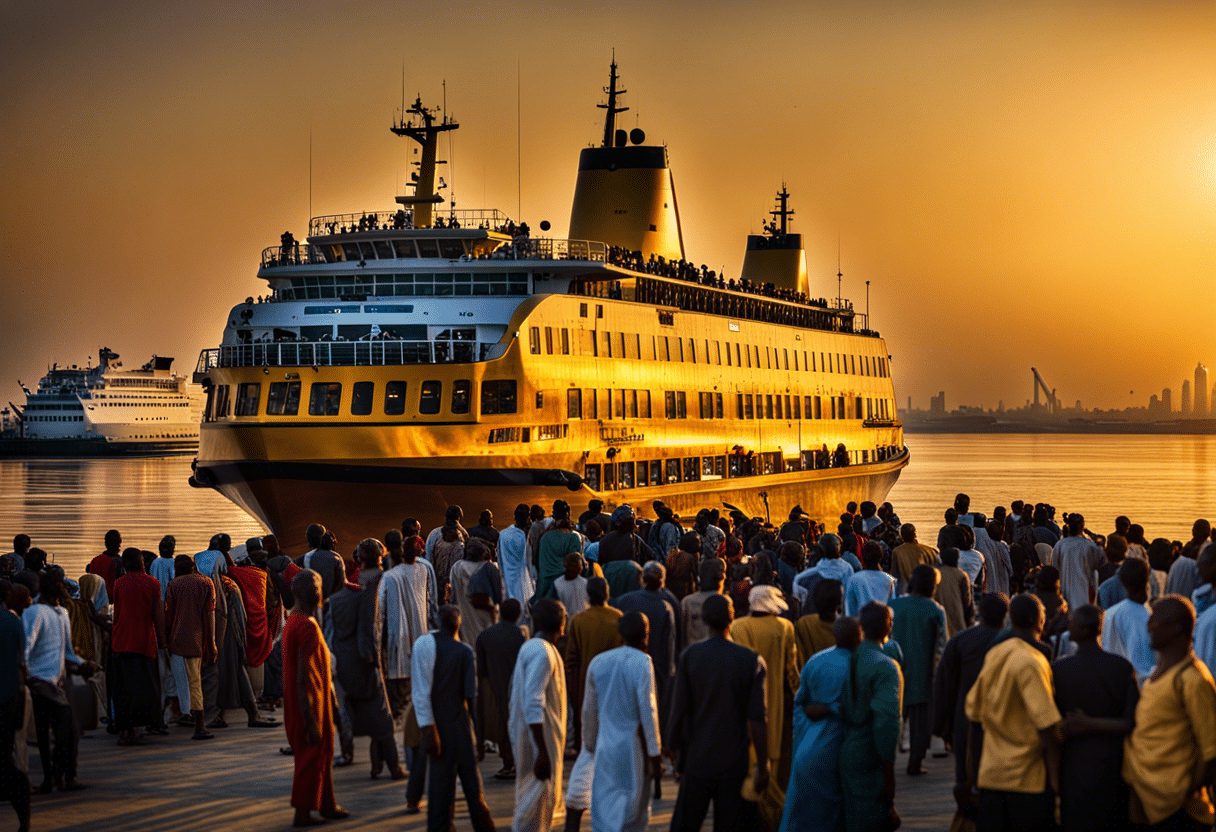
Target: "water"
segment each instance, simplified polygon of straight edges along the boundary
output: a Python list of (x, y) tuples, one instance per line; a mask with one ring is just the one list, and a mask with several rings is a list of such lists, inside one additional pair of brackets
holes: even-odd
[[(918, 524), (923, 539), (934, 541), (943, 513), (959, 490), (970, 494), (973, 507), (991, 516), (992, 507), (1018, 499), (1050, 502), (1061, 512), (1082, 511), (1091, 530), (1108, 534), (1117, 515), (1124, 514), (1145, 527), (1147, 536), (1187, 540), (1195, 517), (1216, 518), (1216, 436), (1006, 435), (909, 435), (912, 460), (889, 497), (904, 521)], [(237, 542), (263, 531), (257, 522), (213, 491), (188, 486), (189, 458), (179, 457), (149, 459), (0, 461), (0, 552), (17, 532), (26, 532), (72, 576), (79, 575), (88, 561), (102, 550), (105, 530), (119, 528), (126, 544), (155, 551), (162, 536), (173, 533), (183, 554), (200, 551), (215, 532), (226, 531)], [(475, 516), (477, 507), (464, 507)], [(786, 507), (774, 507), (778, 516)]]

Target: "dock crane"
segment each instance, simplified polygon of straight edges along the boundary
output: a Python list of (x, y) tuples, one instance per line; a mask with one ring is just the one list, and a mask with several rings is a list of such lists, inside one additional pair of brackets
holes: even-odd
[(1050, 389), (1037, 369), (1032, 367), (1032, 371), (1034, 380), (1034, 407), (1036, 410), (1041, 407), (1039, 395), (1041, 389), (1046, 399), (1046, 406), (1049, 413), (1054, 414), (1058, 412), (1061, 408), (1055, 389)]

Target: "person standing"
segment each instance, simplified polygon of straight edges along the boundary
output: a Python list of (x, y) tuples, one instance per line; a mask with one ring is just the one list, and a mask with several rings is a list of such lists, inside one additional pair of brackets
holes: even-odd
[(550, 593), (555, 580), (564, 574), (567, 555), (578, 553), (581, 557), (583, 542), (581, 535), (574, 529), (568, 506), (563, 502), (555, 503), (552, 526), (540, 537), (538, 546), (539, 560), (538, 577), (536, 591), (538, 597), (547, 597)]
[(98, 575), (105, 583), (108, 598), (113, 598), (113, 582), (122, 575), (121, 554), (122, 536), (117, 530), (112, 529), (106, 532), (104, 539), (105, 550), (90, 561), (86, 568), (87, 573)]
[(334, 661), (335, 690), (351, 724), (352, 736), (370, 736), (371, 771), (374, 779), (385, 764), (394, 780), (405, 779), (406, 773), (400, 764), (381, 663), (381, 635), (377, 593), (381, 573), (378, 567), (384, 550), (379, 541), (368, 538), (359, 544), (357, 551), (360, 568), (358, 589), (346, 584), (329, 599), (325, 626)]
[(565, 665), (570, 706), (573, 710), (573, 725), (575, 733), (575, 746), (581, 749), (583, 744), (581, 727), (583, 694), (589, 665), (599, 654), (620, 646), (622, 642), (618, 626), (622, 616), (620, 611), (607, 605), (607, 582), (602, 578), (592, 578), (587, 584), (588, 608), (571, 618), (567, 634)]
[(1128, 789), (1122, 778), (1123, 742), (1134, 726), (1135, 709), (1139, 698), (1139, 686), (1135, 670), (1125, 658), (1103, 650), (1098, 642), (1102, 627), (1103, 610), (1093, 605), (1084, 605), (1072, 611), (1070, 619), (1070, 640), (1078, 647), (1074, 654), (1058, 661), (1052, 666), (1056, 705), (1065, 718), (1065, 739), (1062, 747), (1060, 777), (1061, 819), (1065, 829), (1080, 832), (1124, 829), (1128, 822)]
[(946, 614), (948, 639), (972, 625), (974, 618), (974, 601), (971, 582), (967, 575), (959, 566), (959, 551), (955, 548), (949, 547), (941, 551), (941, 563), (939, 567), (940, 581), (933, 597), (942, 607)]
[(729, 640), (734, 605), (727, 595), (715, 595), (706, 599), (702, 607), (702, 617), (711, 634), (708, 639), (689, 646), (681, 655), (672, 697), (671, 711), (665, 736), (668, 752), (676, 759), (676, 769), (681, 775), (671, 825), (672, 832), (693, 832), (700, 829), (712, 801), (715, 832), (755, 828), (759, 821), (755, 802), (743, 799), (742, 787), (749, 774), (749, 747), (756, 762), (751, 782), (754, 792), (765, 793), (770, 776), (766, 718), (766, 663), (756, 652)]
[(439, 608), (440, 627), (434, 632), (423, 636), (416, 643), (412, 659), (413, 703), (426, 753), (430, 759), (427, 820), (428, 832), (444, 832), (453, 828), (452, 819), (456, 782), (459, 777), (475, 832), (493, 832), (495, 827), (485, 802), (481, 777), (476, 764), (484, 755), (477, 747), (471, 718), (477, 701), (476, 662), (472, 649), (458, 640), (461, 627), (459, 607), (450, 604)]
[(587, 608), (589, 604), (587, 589), (588, 579), (582, 575), (587, 563), (579, 552), (571, 552), (565, 556), (564, 573), (553, 581), (551, 594), (563, 603), (572, 619)]
[(203, 664), (214, 664), (217, 656), (215, 628), (215, 596), (213, 582), (197, 572), (195, 560), (186, 555), (175, 556), (176, 578), (171, 582), (165, 600), (165, 613), (170, 661), (181, 706), (193, 719), (194, 731), (193, 740), (211, 739), (213, 735), (204, 728), (204, 700), (201, 682), (201, 668)]
[(457, 605), (461, 612), (461, 641), (472, 648), (483, 630), (494, 624), (497, 618), (498, 605), (502, 602), (504, 595), (503, 581), (497, 565), (490, 558), (492, 553), (489, 545), (483, 539), (471, 538), (464, 546), (464, 558), (452, 564), (449, 573), (451, 588), (450, 602)]
[(903, 657), (902, 668), (904, 677), (903, 698), (903, 713), (909, 722), (910, 748), (907, 773), (914, 776), (927, 773), (923, 761), (931, 740), (932, 728), (930, 705), (935, 667), (946, 646), (946, 625), (944, 609), (932, 599), (939, 576), (935, 568), (921, 564), (914, 569), (909, 582), (909, 595), (894, 600), (891, 604), (893, 619), (892, 639), (899, 643)]
[(820, 557), (814, 565), (795, 576), (793, 590), (801, 605), (805, 605), (815, 586), (820, 580), (830, 579), (840, 581), (843, 587), (855, 571), (851, 564), (841, 558), (841, 538), (834, 534), (824, 534), (819, 541)]
[[(25, 661), (25, 634), (20, 611), (9, 609), (10, 599), (16, 592), (9, 590), (0, 607), (0, 799), (9, 801), (18, 818), (18, 832), (28, 832), (30, 821), (30, 787), (27, 773), (19, 768), (15, 755), (19, 729), (24, 725), (25, 715), (26, 666)], [(24, 745), (26, 736), (21, 732), (20, 741)], [(22, 592), (22, 600), (29, 596)]]
[(483, 540), (489, 547), (492, 552), (496, 552), (500, 534), (493, 524), (493, 513), (487, 509), (480, 513), (477, 525), (469, 527), (468, 531), (470, 538), (477, 538)]
[(295, 811), (293, 825), (299, 827), (317, 825), (310, 812), (318, 811), (323, 819), (342, 819), (350, 816), (335, 800), (332, 772), (334, 744), (333, 692), (330, 655), (314, 615), (322, 601), (321, 577), (308, 568), (296, 575), (291, 585), (295, 602), (283, 630), (284, 723), (288, 740), (293, 753), (294, 773), (291, 794), (291, 804)]
[(656, 682), (661, 722), (665, 719), (662, 715), (668, 707), (671, 682), (674, 677), (679, 643), (678, 623), (680, 604), (669, 591), (664, 588), (665, 568), (656, 561), (649, 561), (643, 569), (643, 588), (626, 594), (614, 599), (614, 606), (623, 613), (640, 612), (646, 615), (650, 627), (648, 650), (654, 661)]
[(118, 745), (133, 745), (141, 742), (136, 735), (136, 727), (153, 726), (156, 733), (168, 733), (159, 727), (162, 711), (160, 674), (157, 662), (159, 645), (166, 644), (164, 610), (158, 581), (144, 572), (143, 559), (140, 550), (128, 547), (121, 555), (125, 574), (114, 582), (113, 604), (114, 608), (111, 649), (106, 675), (110, 709), (119, 735)]
[(938, 551), (917, 541), (917, 530), (913, 524), (907, 523), (900, 527), (900, 535), (903, 542), (892, 550), (892, 566), (897, 582), (897, 590), (901, 595), (907, 593), (907, 582), (914, 568), (921, 564), (936, 566), (938, 562)]
[(583, 713), (586, 748), (595, 758), (591, 805), (592, 830), (620, 830), (624, 832), (640, 832), (649, 826), (652, 783), (662, 777), (661, 750), (653, 664), (645, 651), (648, 632), (646, 616), (633, 611), (621, 617), (617, 624), (624, 645), (604, 652), (591, 661), (587, 674)]
[(988, 650), (982, 669), (966, 698), (966, 715), (971, 721), (981, 723), (984, 731), (983, 750), (974, 781), (979, 789), (977, 828), (1033, 832), (1050, 828), (1053, 822), (1054, 795), (1059, 793), (1059, 743), (1055, 732), (1062, 718), (1053, 699), (1051, 670), (1046, 658), (1035, 646), (1044, 625), (1043, 604), (1034, 595), (1020, 594), (1010, 602), (1011, 636)]
[(481, 688), (488, 688), (490, 696), (482, 698), (483, 707), (478, 724), (481, 730), (479, 741), (490, 740), (498, 745), (503, 764), (495, 779), (514, 780), (516, 776), (515, 761), (508, 728), (510, 685), (519, 651), (527, 639), (518, 624), (521, 613), (521, 604), (516, 598), (506, 598), (501, 607), (501, 620), (485, 630), (478, 637), (475, 648), (479, 678), (483, 680)]
[(566, 613), (559, 601), (541, 598), (531, 611), (536, 635), (521, 647), (511, 682), (509, 727), (513, 752), (518, 766), (515, 790), (515, 805), (512, 829), (516, 832), (548, 832), (552, 826), (562, 783), (567, 717), (567, 700), (564, 670), (560, 653), (555, 644), (565, 633)]
[(1126, 599), (1116, 604), (1106, 612), (1103, 625), (1102, 638), (1104, 649), (1130, 661), (1142, 683), (1152, 674), (1156, 661), (1147, 627), (1150, 611), (1148, 606), (1149, 582), (1148, 565), (1143, 561), (1129, 557), (1120, 567), (1118, 576), (1127, 595)]
[(835, 646), (834, 624), (839, 615), (843, 597), (843, 588), (839, 581), (832, 579), (818, 581), (811, 595), (813, 613), (801, 616), (795, 624), (795, 636), (798, 649), (798, 663), (801, 667), (816, 653)]
[(275, 634), (271, 628), (267, 602), (269, 592), (274, 592), (269, 585), (268, 571), (253, 564), (253, 555), (262, 551), (262, 540), (255, 537), (247, 540), (246, 549), (249, 560), (243, 565), (231, 565), (228, 571), (229, 576), (239, 587), (245, 620), (244, 663), (255, 699), (261, 698), (264, 688), (264, 665), (273, 648)]
[(793, 625), (783, 615), (788, 609), (780, 588), (761, 584), (752, 588), (748, 596), (749, 616), (735, 621), (731, 628), (732, 639), (759, 654), (765, 660), (768, 676), (766, 711), (768, 735), (767, 748), (772, 776), (760, 802), (761, 815), (774, 827), (779, 821), (785, 798), (784, 787), (788, 781), (792, 739), (791, 719), (785, 704), (791, 701), (798, 687), (799, 673)]
[(799, 690), (794, 703), (793, 759), (780, 832), (815, 832), (838, 829), (841, 821), (841, 796), (838, 758), (845, 727), (841, 719), (842, 707), (841, 698), (849, 669), (851, 654), (861, 641), (861, 630), (856, 618), (840, 618), (833, 624), (835, 647), (815, 654), (802, 670)]
[[(62, 570), (54, 567), (41, 573), (39, 602), (29, 606), (22, 615), (25, 634), (25, 661), (32, 698), (38, 743), (44, 777), (38, 793), (47, 794), (56, 786), (62, 791), (74, 791), (85, 787), (75, 780), (79, 736), (74, 717), (63, 687), (65, 671), (69, 668), (89, 677), (98, 669), (95, 664), (77, 657), (72, 647), (68, 614), (61, 605), (69, 596), (63, 581)], [(53, 754), (51, 743), (52, 734), (54, 739)]]
[(881, 545), (870, 540), (863, 546), (861, 559), (863, 564), (863, 570), (849, 577), (845, 586), (844, 610), (846, 615), (855, 616), (861, 608), (871, 601), (887, 604), (895, 597), (895, 578), (881, 570), (881, 564), (884, 552)]
[(514, 514), (514, 524), (500, 533), (498, 544), (498, 556), (503, 578), (506, 597), (517, 599), (522, 604), (526, 603), (534, 596), (535, 586), (529, 565), (527, 536), (531, 524), (528, 506), (520, 503), (516, 508)]
[(701, 561), (698, 572), (700, 590), (681, 599), (681, 608), (682, 630), (687, 645), (695, 644), (709, 637), (710, 631), (704, 623), (701, 612), (705, 600), (716, 594), (722, 594), (725, 580), (725, 562), (716, 556)]
[(1098, 586), (1096, 575), (1098, 568), (1106, 562), (1103, 549), (1085, 535), (1085, 519), (1080, 513), (1067, 514), (1068, 536), (1062, 538), (1053, 546), (1050, 563), (1059, 569), (1061, 578), (1061, 589), (1065, 600), (1072, 609), (1094, 602)]

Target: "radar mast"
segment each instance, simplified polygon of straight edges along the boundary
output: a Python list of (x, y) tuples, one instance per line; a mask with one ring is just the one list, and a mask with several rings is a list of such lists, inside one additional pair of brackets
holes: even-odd
[(421, 160), (415, 163), (419, 169), (412, 177), (413, 195), (396, 196), (396, 202), (405, 206), (413, 206), (413, 226), (417, 228), (428, 228), (432, 226), (434, 206), (444, 200), (436, 191), (436, 165), (447, 163), (436, 159), (438, 134), (459, 129), (459, 124), (450, 120), (446, 113), (437, 124), (436, 116), (430, 109), (423, 106), (419, 95), (412, 106), (402, 112), (399, 121), (389, 129), (396, 135), (411, 138), (422, 146)]
[(615, 118), (617, 114), (628, 111), (629, 107), (616, 107), (617, 96), (624, 94), (628, 90), (616, 88), (619, 77), (617, 73), (617, 66), (614, 53), (610, 68), (610, 81), (609, 86), (603, 89), (608, 96), (608, 103), (596, 105), (599, 109), (606, 109), (604, 133), (602, 147), (607, 148), (613, 147), (615, 143)]

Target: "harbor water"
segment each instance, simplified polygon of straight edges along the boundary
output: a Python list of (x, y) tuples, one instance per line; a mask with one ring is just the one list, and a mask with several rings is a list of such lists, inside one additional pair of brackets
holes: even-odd
[[(1093, 532), (1110, 533), (1115, 517), (1123, 513), (1144, 527), (1148, 538), (1188, 539), (1191, 523), (1198, 517), (1216, 518), (1216, 436), (1026, 435), (908, 435), (912, 459), (889, 498), (904, 521), (918, 524), (923, 541), (933, 543), (944, 512), (960, 490), (972, 496), (972, 508), (990, 515), (993, 506), (1029, 499), (1051, 503), (1061, 513), (1081, 511)], [(179, 554), (200, 551), (215, 532), (228, 532), (236, 543), (263, 531), (259, 523), (213, 491), (189, 487), (190, 457), (159, 458), (0, 460), (0, 544), (5, 552), (13, 535), (24, 531), (74, 578), (90, 559), (102, 550), (105, 531), (117, 527), (126, 545), (153, 550), (166, 533), (176, 536)], [(773, 506), (774, 520), (781, 519), (788, 507)], [(480, 506), (463, 506), (467, 515), (476, 516)], [(381, 536), (388, 529), (368, 529), (368, 535)]]

